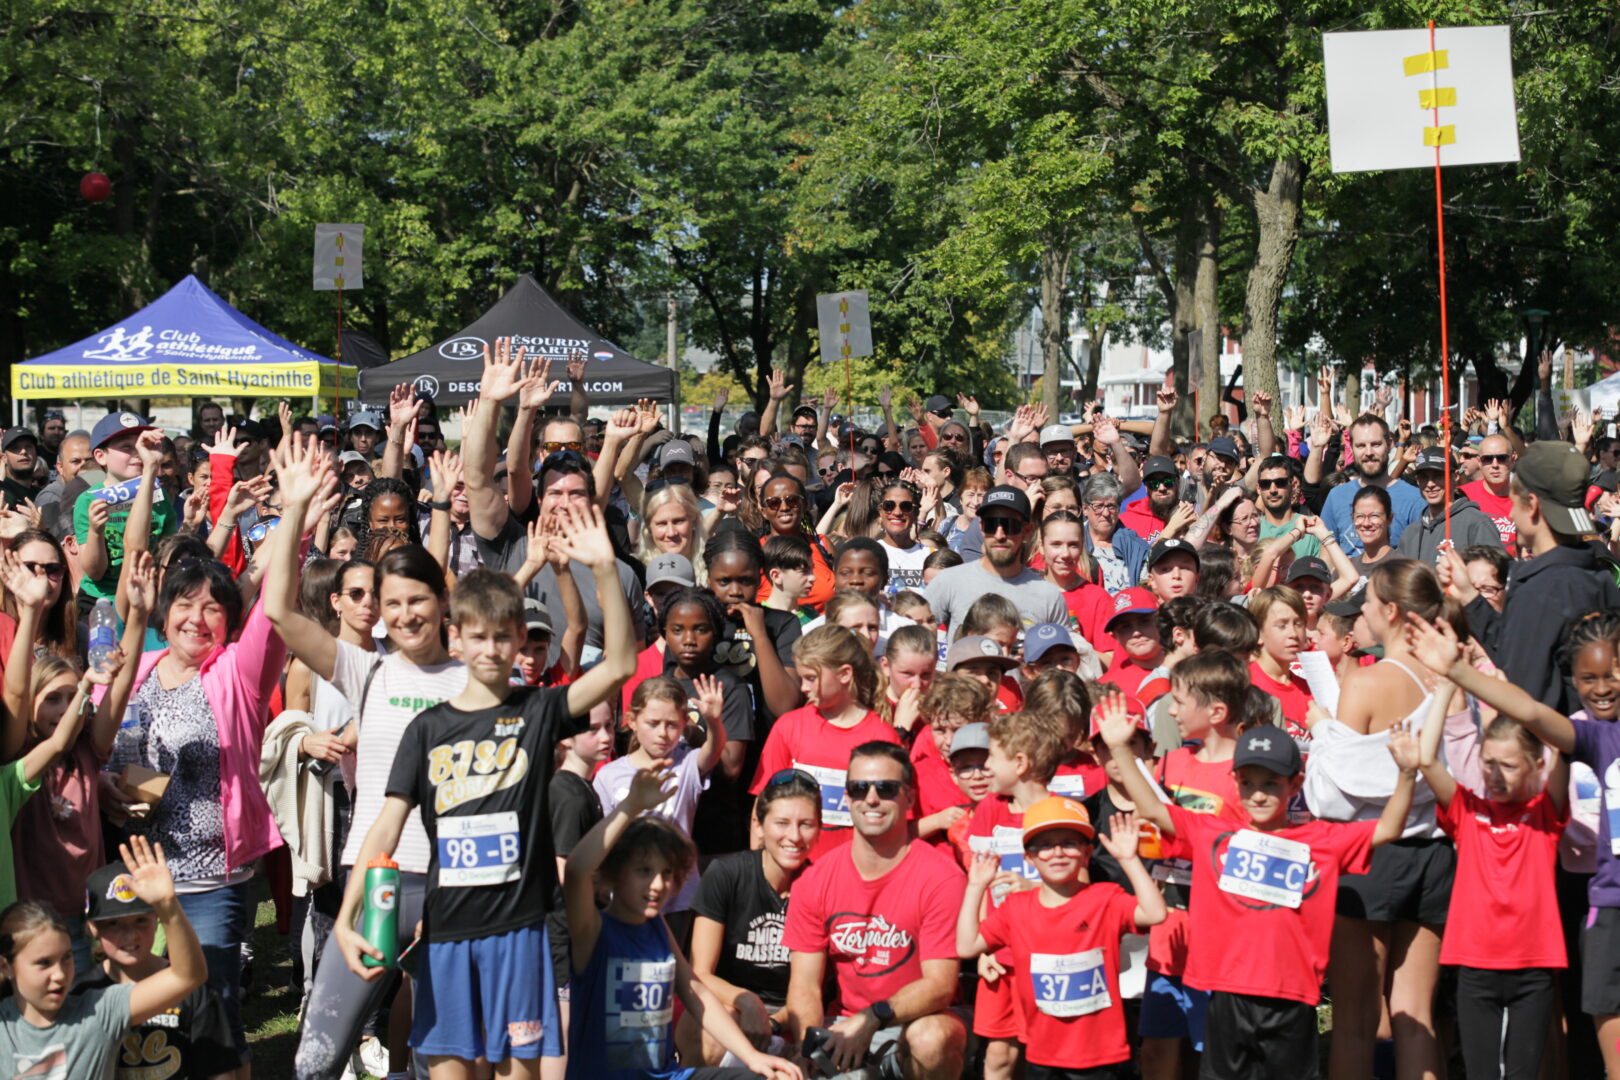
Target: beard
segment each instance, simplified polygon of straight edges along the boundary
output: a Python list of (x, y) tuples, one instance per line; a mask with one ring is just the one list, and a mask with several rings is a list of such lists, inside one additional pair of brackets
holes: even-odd
[(1368, 462), (1358, 458), (1355, 465), (1364, 480), (1379, 480), (1387, 473), (1387, 462), (1381, 459), (1372, 462)]
[(984, 553), (992, 565), (998, 568), (1004, 568), (1015, 565), (1019, 558), (1020, 546), (1016, 544), (1011, 544), (1005, 547), (994, 547), (987, 544), (984, 549)]

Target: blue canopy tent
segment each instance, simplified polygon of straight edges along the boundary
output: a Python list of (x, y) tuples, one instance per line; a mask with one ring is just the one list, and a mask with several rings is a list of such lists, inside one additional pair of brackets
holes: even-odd
[(190, 274), (153, 303), (95, 335), (45, 355), (12, 365), (11, 386), (14, 399), (126, 397), (310, 397), (338, 390), (341, 377), (341, 397), (352, 398), (357, 390), (356, 368), (311, 353), (274, 334), (231, 306)]

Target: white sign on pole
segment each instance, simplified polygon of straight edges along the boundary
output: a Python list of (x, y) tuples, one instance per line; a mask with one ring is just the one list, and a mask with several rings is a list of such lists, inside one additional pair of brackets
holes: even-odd
[(316, 224), (314, 239), (313, 289), (317, 291), (353, 290), (363, 288), (363, 258), (364, 226), (359, 224)]
[(848, 358), (870, 356), (873, 351), (867, 290), (817, 295), (818, 324), (823, 362), (830, 363)]
[(1323, 34), (1331, 163), (1335, 173), (1434, 167), (1438, 146), (1441, 166), (1519, 161), (1520, 157), (1508, 26), (1435, 28), (1432, 40), (1428, 29)]

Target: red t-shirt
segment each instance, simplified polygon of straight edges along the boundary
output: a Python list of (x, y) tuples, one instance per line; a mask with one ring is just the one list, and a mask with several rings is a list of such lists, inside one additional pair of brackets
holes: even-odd
[(1129, 659), (1123, 649), (1118, 649), (1108, 670), (1104, 673), (1099, 681), (1113, 684), (1119, 687), (1128, 695), (1139, 698), (1146, 705), (1147, 701), (1140, 698), (1140, 691), (1150, 674), (1160, 666), (1162, 655), (1154, 658), (1148, 666), (1144, 667)]
[(1122, 508), (1119, 515), (1120, 524), (1135, 532), (1150, 544), (1154, 543), (1165, 527), (1165, 523), (1152, 514), (1148, 498), (1144, 497)]
[[(1156, 775), (1171, 803), (1194, 813), (1219, 815), (1239, 826), (1248, 821), (1239, 804), (1239, 797), (1230, 759), (1213, 762), (1199, 761), (1193, 748), (1181, 746), (1160, 759)], [(1186, 907), (1193, 875), (1191, 861), (1184, 858), (1165, 858), (1151, 863), (1151, 873), (1156, 880), (1167, 883), (1166, 898), (1171, 907), (1166, 920), (1150, 928), (1147, 966), (1150, 971), (1178, 977), (1185, 973), (1188, 955), (1188, 924)]]
[[(1022, 812), (1012, 811), (1012, 797), (992, 794), (978, 804), (972, 815), (967, 832), (967, 844), (970, 852), (992, 851), (999, 856), (1000, 869), (1020, 874), (1028, 881), (1039, 882), (1038, 871), (1025, 857), (1022, 839)], [(1012, 892), (998, 892), (992, 886), (990, 910), (997, 908)], [(1015, 963), (1012, 954), (1005, 951), (995, 957), (1010, 968)]]
[(1507, 496), (1496, 496), (1489, 491), (1483, 479), (1461, 486), (1462, 493), (1474, 501), (1498, 529), (1500, 539), (1511, 558), (1516, 555), (1516, 527), (1513, 523), (1511, 509), (1511, 498)]
[(957, 960), (955, 929), (967, 881), (949, 855), (925, 843), (911, 843), (899, 864), (881, 877), (868, 882), (856, 870), (848, 847), (813, 862), (794, 885), (781, 943), (792, 952), (825, 953), (837, 978), (838, 1000), (829, 1004), (828, 1015), (848, 1015), (886, 999), (922, 977), (922, 964), (928, 960)]
[(822, 829), (810, 855), (814, 860), (849, 840), (851, 817), (845, 787), (850, 754), (857, 746), (870, 741), (882, 741), (902, 745), (898, 732), (872, 711), (851, 728), (840, 728), (829, 724), (813, 704), (783, 714), (774, 724), (763, 747), (750, 792), (758, 796), (775, 773), (788, 768), (797, 768), (816, 778), (822, 792)]
[(997, 689), (995, 697), (995, 703), (999, 711), (1008, 713), (1021, 711), (1024, 699), (1022, 690), (1018, 683), (1010, 676), (1004, 676)]
[(917, 779), (919, 816), (925, 817), (956, 806), (968, 805), (970, 800), (957, 785), (947, 762), (939, 750), (932, 728), (920, 722), (910, 755)]
[(1559, 840), (1567, 820), (1544, 791), (1523, 803), (1502, 803), (1482, 799), (1459, 785), (1449, 806), (1438, 814), (1439, 825), (1456, 841), (1457, 863), (1440, 963), (1486, 969), (1563, 968), (1568, 965), (1560, 922), (1546, 914), (1557, 909), (1554, 869)]
[(1060, 907), (1048, 908), (1041, 903), (1039, 890), (1013, 894), (981, 922), (980, 933), (990, 948), (1006, 947), (1014, 958), (1016, 973), (1012, 976), (1018, 1005), (1024, 1021), (1026, 1054), (1030, 1062), (1058, 1069), (1087, 1069), (1129, 1060), (1122, 998), (1118, 986), (1120, 937), (1138, 931), (1135, 922), (1136, 899), (1115, 884), (1101, 883), (1087, 886)]
[(1118, 648), (1117, 641), (1104, 629), (1114, 613), (1114, 600), (1104, 587), (1087, 581), (1076, 588), (1063, 593), (1066, 607), (1076, 628), (1085, 639), (1099, 652), (1115, 652)]
[(1174, 834), (1163, 837), (1168, 854), (1193, 860), (1194, 880), (1189, 918), (1190, 951), (1184, 981), (1193, 988), (1284, 999), (1316, 1006), (1327, 964), (1340, 874), (1367, 873), (1377, 821), (1338, 823), (1315, 821), (1270, 832), (1236, 826), (1224, 817), (1193, 813), (1171, 805)]
[(1251, 683), (1280, 704), (1285, 728), (1303, 753), (1308, 753), (1310, 746), (1310, 733), (1306, 718), (1309, 705), (1314, 699), (1305, 681), (1291, 672), (1287, 683), (1277, 682), (1263, 670), (1257, 660), (1250, 663)]
[(662, 642), (658, 639), (638, 653), (636, 669), (629, 681), (624, 686), (622, 692), (622, 709), (627, 725), (631, 709), (631, 702), (634, 690), (646, 679), (662, 675), (664, 670), (665, 654), (660, 646)]
[(1078, 802), (1099, 791), (1106, 783), (1106, 772), (1091, 753), (1079, 750), (1072, 760), (1060, 764), (1053, 779), (1048, 783), (1049, 794), (1062, 796)]

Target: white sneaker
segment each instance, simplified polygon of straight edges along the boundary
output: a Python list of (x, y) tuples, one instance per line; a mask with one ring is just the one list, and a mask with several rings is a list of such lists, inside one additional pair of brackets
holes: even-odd
[(377, 1038), (367, 1038), (362, 1040), (356, 1056), (364, 1072), (380, 1080), (387, 1077), (389, 1073), (389, 1055), (387, 1047)]

